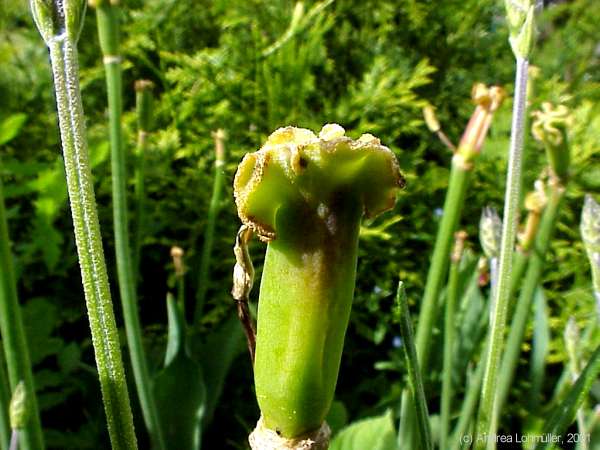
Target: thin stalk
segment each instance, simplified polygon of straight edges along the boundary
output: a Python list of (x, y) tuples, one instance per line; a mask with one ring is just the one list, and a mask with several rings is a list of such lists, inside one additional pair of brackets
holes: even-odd
[[(467, 384), (468, 388), (462, 404), (458, 420), (453, 433), (450, 439), (450, 450), (457, 450), (463, 447), (461, 438), (466, 435), (476, 412), (485, 366), (484, 360), (480, 360), (477, 365), (475, 372)], [(487, 348), (487, 339), (483, 349)], [(447, 447), (439, 447), (443, 449)]]
[(453, 369), (454, 341), (456, 332), (455, 315), (458, 293), (459, 269), (466, 234), (458, 232), (456, 239), (455, 246), (451, 260), (450, 271), (447, 292), (447, 299), (445, 307), (444, 334), (444, 346), (441, 412), (440, 443), (440, 447), (444, 449), (448, 448), (447, 442), (449, 430), (450, 416), (450, 408), (453, 394), (452, 377)]
[(562, 187), (554, 186), (543, 214), (535, 245), (531, 252), (530, 260), (517, 303), (500, 368), (501, 377), (498, 384), (496, 404), (498, 413), (502, 410), (509, 392), (518, 360), (524, 335), (536, 288), (538, 287), (542, 273), (546, 255), (556, 224), (557, 215), (564, 191)]
[[(5, 358), (7, 363), (10, 386), (11, 390), (15, 389), (18, 383), (23, 379), (31, 404), (31, 416), (23, 433), (23, 448), (27, 450), (36, 450), (44, 448), (43, 436), (37, 402), (35, 395), (35, 389), (28, 347), (24, 330), (20, 307), (18, 299), (12, 257), (9, 246), (8, 224), (5, 210), (2, 181), (0, 179), (0, 330), (2, 335)], [(2, 404), (5, 414), (8, 410), (7, 405)], [(5, 434), (9, 434), (8, 430), (4, 430)], [(5, 446), (7, 441), (2, 440)]]
[[(574, 318), (570, 318), (565, 332), (565, 347), (566, 347), (569, 360), (569, 369), (573, 383), (576, 383), (581, 371), (579, 357), (577, 350), (581, 343), (579, 337), (579, 330), (575, 322)], [(583, 407), (580, 407), (577, 411), (576, 416), (577, 426), (579, 434), (585, 438), (578, 442), (578, 448), (585, 450), (589, 448), (588, 442), (586, 438), (588, 431), (586, 424), (585, 413)]]
[[(486, 368), (484, 373), (481, 403), (477, 431), (477, 435), (495, 435), (497, 424), (497, 418), (495, 412), (496, 385), (503, 343), (509, 293), (513, 252), (516, 237), (517, 217), (521, 187), (522, 158), (525, 116), (528, 60), (517, 56), (516, 65), (515, 93), (506, 190), (503, 223), (503, 228), (499, 267), (499, 276), (491, 320), (491, 338), (486, 359)], [(475, 448), (480, 449), (485, 448), (486, 444), (477, 439)], [(495, 448), (495, 440), (490, 439), (487, 444), (488, 448)]]
[(194, 323), (198, 323), (201, 318), (203, 309), (206, 299), (206, 294), (208, 286), (208, 282), (216, 221), (220, 206), (225, 176), (224, 171), (224, 167), (226, 163), (225, 148), (224, 146), (225, 134), (223, 130), (219, 129), (213, 135), (215, 142), (215, 153), (214, 176), (212, 195), (207, 215), (207, 222), (204, 234), (204, 242), (198, 280), (198, 286), (196, 298), (196, 304), (194, 316)]
[[(447, 271), (450, 250), (452, 242), (452, 237), (458, 225), (459, 219), (463, 206), (471, 170), (470, 166), (461, 165), (456, 158), (453, 160), (448, 187), (441, 220), (438, 230), (419, 317), (416, 335), (416, 347), (420, 365), (423, 371), (427, 371), (433, 326), (436, 320), (438, 298), (441, 287)], [(412, 400), (408, 391), (404, 390), (401, 403), (401, 421), (398, 436), (398, 445), (402, 448), (410, 448), (413, 440), (414, 419), (411, 414), (412, 407)]]
[(413, 335), (412, 325), (405, 290), (402, 282), (400, 280), (398, 287), (396, 298), (396, 307), (398, 308), (403, 346), (409, 379), (409, 383), (415, 407), (415, 414), (417, 418), (417, 425), (420, 436), (419, 449), (432, 450), (433, 447), (428, 412), (423, 386), (422, 377), (417, 356)]
[(68, 37), (56, 36), (48, 42), (54, 78), (61, 139), (63, 148), (68, 190), (81, 272), (97, 366), (112, 446), (113, 450), (129, 450), (137, 448), (129, 397), (108, 281), (88, 154), (84, 115), (81, 99), (78, 74), (78, 56), (76, 46)]
[[(512, 306), (511, 304), (516, 294), (518, 289), (522, 282), (522, 279), (528, 264), (529, 260), (530, 252), (525, 252), (517, 247), (514, 256), (509, 292), (509, 312)], [(509, 314), (510, 317), (510, 311)]]
[(121, 122), (122, 108), (122, 86), (121, 59), (119, 51), (119, 8), (103, 1), (97, 8), (97, 24), (106, 75), (109, 117), (109, 131), (111, 150), (112, 187), (113, 195), (113, 217), (118, 281), (128, 346), (138, 397), (146, 426), (153, 443), (159, 449), (164, 449), (165, 445), (159, 417), (157, 413), (143, 342), (137, 302), (137, 295), (129, 241), (127, 199), (126, 185), (127, 181), (126, 161), (123, 143)]
[(145, 206), (146, 200), (145, 177), (146, 154), (148, 151), (148, 136), (151, 128), (152, 106), (152, 83), (146, 80), (140, 80), (135, 83), (136, 97), (136, 110), (138, 121), (138, 135), (137, 142), (135, 171), (134, 175), (135, 221), (135, 226), (133, 252), (133, 261), (134, 273), (139, 275), (140, 271), (140, 257), (143, 238), (145, 218)]

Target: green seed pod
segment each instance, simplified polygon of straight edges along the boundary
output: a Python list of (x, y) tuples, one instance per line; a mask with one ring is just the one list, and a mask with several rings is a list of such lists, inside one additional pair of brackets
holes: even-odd
[(394, 206), (397, 193), (404, 183), (395, 155), (374, 136), (366, 135), (355, 141), (347, 137), (343, 128), (335, 124), (324, 125), (318, 137), (310, 130), (291, 127), (281, 128), (274, 132), (260, 150), (246, 155), (238, 167), (234, 183), (234, 190), (239, 217), (268, 245), (260, 289), (254, 371), (257, 397), (265, 427), (286, 438), (294, 438), (320, 428), (333, 398), (352, 301), (355, 281), (359, 227), (362, 214), (372, 217)]
[(582, 212), (580, 228), (583, 242), (590, 261), (592, 272), (594, 290), (599, 301), (600, 301), (600, 204), (594, 200), (590, 194), (585, 196), (584, 205)]
[(554, 175), (563, 183), (567, 180), (568, 176), (570, 160), (570, 155), (568, 139), (568, 130), (572, 123), (572, 117), (569, 110), (566, 106), (562, 105), (555, 106), (550, 103), (546, 102), (542, 104), (542, 110), (533, 112), (532, 115), (534, 118), (531, 131), (535, 139), (543, 145), (546, 151), (550, 167)]
[(498, 257), (501, 243), (502, 233), (502, 222), (496, 209), (492, 207), (485, 207), (482, 212), (479, 227), (479, 232), (480, 242), (486, 256), (490, 259)]

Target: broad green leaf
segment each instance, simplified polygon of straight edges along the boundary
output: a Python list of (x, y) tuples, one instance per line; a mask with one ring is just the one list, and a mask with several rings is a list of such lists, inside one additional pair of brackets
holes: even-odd
[(187, 353), (185, 338), (186, 329), (183, 314), (170, 293), (167, 298), (168, 320), (168, 340), (165, 361), (165, 368), (159, 372), (154, 381), (154, 391), (158, 412), (165, 431), (165, 439), (169, 444), (169, 448), (181, 450), (198, 450), (201, 445), (202, 422), (206, 408), (206, 389), (201, 366), (189, 357)]
[(3, 120), (0, 124), (0, 145), (4, 145), (13, 139), (18, 135), (22, 128), (28, 116), (24, 113), (18, 113), (10, 116)]
[(334, 437), (330, 445), (330, 450), (396, 450), (395, 433), (391, 410), (381, 416), (372, 418), (365, 419), (353, 423), (341, 430), (338, 435)]
[(334, 400), (331, 405), (330, 410), (326, 418), (326, 422), (327, 422), (331, 430), (333, 435), (334, 435), (347, 424), (348, 418), (348, 413), (344, 403), (338, 400)]
[[(214, 331), (210, 333), (206, 341), (198, 344), (197, 349), (194, 353), (195, 359), (200, 362), (203, 370), (207, 394), (206, 403), (206, 411), (204, 421), (205, 426), (209, 424), (211, 420), (223, 389), (228, 372), (234, 359), (241, 353), (245, 351), (244, 338), (241, 325), (238, 319), (234, 316)], [(197, 347), (191, 342), (192, 349)], [(218, 354), (218, 358), (213, 356)]]

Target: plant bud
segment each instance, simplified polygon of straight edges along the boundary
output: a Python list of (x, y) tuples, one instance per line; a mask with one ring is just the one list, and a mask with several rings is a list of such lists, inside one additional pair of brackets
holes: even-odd
[(509, 30), (509, 41), (515, 57), (524, 59), (528, 59), (532, 47), (534, 32), (535, 4), (534, 0), (505, 0), (506, 17)]
[(47, 45), (50, 45), (52, 41), (66, 37), (70, 39), (72, 43), (77, 43), (83, 26), (84, 19), (86, 8), (86, 4), (85, 0), (30, 0), (30, 6), (34, 21), (39, 31)]
[(429, 105), (428, 105), (423, 108), (423, 114), (425, 122), (428, 128), (431, 132), (436, 133), (441, 129), (440, 125), (435, 113), (435, 108)]
[(490, 259), (497, 258), (499, 254), (502, 236), (502, 222), (496, 209), (492, 207), (487, 207), (483, 209), (479, 226), (479, 230), (480, 242), (486, 256)]
[(580, 228), (583, 242), (591, 265), (594, 289), (597, 297), (600, 296), (600, 204), (595, 201), (591, 195), (587, 194), (584, 201), (584, 206), (582, 211)]
[(24, 382), (20, 381), (15, 388), (10, 401), (9, 410), (10, 425), (12, 429), (21, 429), (25, 427), (29, 417), (29, 402)]
[(179, 277), (183, 276), (185, 271), (185, 267), (183, 262), (184, 250), (177, 246), (173, 246), (170, 252), (172, 259), (175, 271), (176, 276)]

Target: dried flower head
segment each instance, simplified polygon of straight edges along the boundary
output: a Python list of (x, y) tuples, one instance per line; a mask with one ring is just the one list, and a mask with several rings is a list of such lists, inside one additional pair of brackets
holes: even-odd
[(566, 106), (562, 105), (555, 106), (550, 103), (546, 102), (542, 104), (542, 109), (531, 113), (534, 119), (532, 125), (532, 133), (535, 139), (545, 147), (553, 174), (561, 180), (565, 181), (568, 174), (570, 159), (570, 154), (568, 142), (568, 131), (573, 123), (573, 118), (569, 110)]

